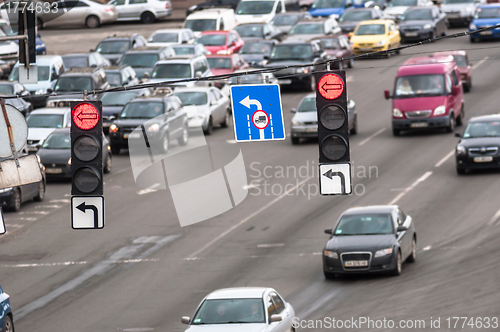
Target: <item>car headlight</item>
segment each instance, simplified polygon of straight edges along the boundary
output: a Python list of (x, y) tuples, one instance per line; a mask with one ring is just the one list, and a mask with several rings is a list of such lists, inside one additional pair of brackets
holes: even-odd
[(465, 147), (461, 145), (457, 145), (456, 150), (457, 155), (465, 155), (467, 152)]
[(147, 131), (150, 132), (158, 132), (160, 128), (160, 125), (157, 123), (155, 123), (148, 127)]
[(300, 126), (301, 124), (301, 122), (296, 121), (292, 121), (291, 124), (293, 126)]
[(382, 257), (387, 255), (392, 254), (393, 250), (392, 248), (386, 248), (388, 249), (383, 249), (379, 250), (376, 252), (374, 257)]
[(42, 95), (46, 93), (47, 92), (46, 89), (39, 89), (35, 91), (35, 95)]
[(473, 31), (473, 30), (477, 30), (477, 28), (475, 24), (470, 24), (469, 27), (469, 29)]
[(296, 68), (296, 73), (308, 73), (309, 71), (309, 67), (299, 67), (301, 68)]
[(377, 47), (383, 46), (387, 43), (386, 42), (385, 40), (382, 40), (378, 42), (374, 45)]
[(399, 109), (395, 108), (393, 110), (393, 117), (398, 118), (402, 118), (404, 115)]
[(432, 28), (432, 25), (430, 24), (425, 24), (423, 27), (424, 30), (427, 30)]
[(13, 188), (11, 187), (8, 188), (0, 189), (0, 193), (3, 193), (8, 192), (13, 190)]
[(326, 250), (324, 251), (324, 255), (330, 258), (338, 259), (338, 253), (334, 251)]
[(118, 131), (119, 128), (115, 124), (111, 124), (110, 128), (109, 126), (109, 131), (110, 133), (114, 133)]
[(70, 157), (67, 163), (69, 164), (67, 165), (71, 165), (72, 160), (71, 157)]
[(446, 113), (446, 107), (443, 105), (439, 106), (434, 110), (434, 115), (437, 116), (442, 115)]
[(46, 107), (55, 107), (55, 102), (53, 101), (48, 101), (46, 105)]

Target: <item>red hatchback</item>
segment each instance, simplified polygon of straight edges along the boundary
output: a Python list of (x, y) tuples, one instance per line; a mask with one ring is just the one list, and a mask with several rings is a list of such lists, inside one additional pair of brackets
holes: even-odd
[(245, 44), (243, 40), (236, 31), (206, 31), (202, 32), (200, 36), (196, 39), (195, 43), (203, 44), (208, 51), (212, 54), (228, 54), (237, 53), (241, 48)]
[(206, 55), (211, 71), (213, 75), (221, 75), (233, 73), (237, 70), (244, 69), (250, 66), (243, 60), (239, 54), (222, 55), (212, 54), (210, 55)]
[(395, 85), (394, 95), (391, 96), (389, 90), (385, 90), (386, 99), (392, 98), (392, 121), (393, 133), (396, 137), (404, 130), (439, 128), (445, 128), (447, 132), (454, 132), (455, 125), (461, 125), (464, 118), (464, 105), (462, 83), (457, 65), (451, 56), (444, 57), (422, 57), (409, 59), (398, 70)]
[(468, 59), (466, 51), (459, 50), (457, 51), (437, 52), (432, 55), (435, 56), (444, 56), (451, 55), (454, 59), (457, 64), (458, 68), (463, 84), (463, 88), (465, 92), (469, 92), (472, 87), (472, 67)]

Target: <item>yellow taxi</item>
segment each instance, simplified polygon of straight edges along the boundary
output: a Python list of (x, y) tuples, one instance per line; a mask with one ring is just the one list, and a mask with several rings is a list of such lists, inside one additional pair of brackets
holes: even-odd
[(393, 20), (371, 20), (367, 21), (361, 21), (352, 34), (350, 41), (351, 42), (353, 51), (355, 55), (378, 51), (383, 51), (400, 46), (400, 34)]

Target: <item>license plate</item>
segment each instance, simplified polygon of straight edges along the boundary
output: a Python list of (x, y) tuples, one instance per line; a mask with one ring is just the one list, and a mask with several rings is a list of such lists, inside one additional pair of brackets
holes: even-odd
[(421, 128), (428, 127), (428, 123), (424, 122), (420, 123), (412, 123), (411, 126), (413, 128)]
[(46, 168), (45, 172), (48, 174), (60, 174), (62, 173), (62, 169), (60, 168)]
[(478, 34), (482, 35), (491, 35), (494, 33), (491, 31), (483, 31)]
[(359, 48), (360, 51), (370, 51), (373, 49), (371, 48)]
[(292, 82), (292, 80), (290, 79), (279, 79), (279, 84), (291, 84)]
[(36, 151), (34, 152), (38, 151), (38, 147), (34, 146), (29, 146), (28, 149), (28, 151)]
[(344, 266), (347, 267), (367, 267), (368, 265), (368, 261), (364, 260), (365, 261), (348, 261), (344, 262)]
[(447, 14), (446, 14), (448, 18), (459, 18), (460, 16), (460, 14), (454, 13), (449, 13)]
[(104, 127), (108, 127), (112, 124), (108, 122), (107, 122), (103, 122), (102, 126)]
[(483, 156), (481, 157), (476, 157), (474, 158), (474, 162), (478, 163), (491, 162), (493, 161), (493, 157), (491, 156)]
[(414, 37), (418, 36), (418, 33), (414, 32), (409, 32), (404, 34), (406, 35), (404, 36), (410, 37)]
[(317, 132), (318, 130), (318, 128), (306, 128), (305, 131), (308, 132)]

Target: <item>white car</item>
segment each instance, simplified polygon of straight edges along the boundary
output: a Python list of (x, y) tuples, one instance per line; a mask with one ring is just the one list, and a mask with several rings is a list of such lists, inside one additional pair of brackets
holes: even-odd
[(144, 23), (152, 23), (158, 20), (164, 19), (171, 15), (172, 7), (170, 0), (113, 0), (108, 3), (114, 5), (115, 5), (118, 15), (118, 21), (130, 21), (139, 20)]
[(179, 98), (184, 106), (193, 105), (196, 112), (188, 112), (188, 124), (189, 128), (197, 128), (201, 127), (206, 135), (211, 135), (214, 125), (219, 125), (224, 128), (228, 127), (231, 115), (229, 98), (225, 95), (221, 93), (219, 89), (215, 87), (195, 87), (191, 88), (176, 88), (173, 94)]
[(464, 25), (468, 26), (474, 18), (475, 13), (478, 6), (482, 4), (486, 3), (486, 0), (445, 0), (441, 2), (440, 7), (441, 11), (445, 13), (448, 21), (450, 25)]
[(385, 9), (384, 12), (386, 18), (391, 19), (396, 21), (400, 19), (400, 18), (408, 8), (413, 7), (417, 7), (415, 6), (422, 7), (432, 6), (435, 4), (430, 0), (392, 0)]
[(242, 0), (238, 5), (235, 11), (236, 17), (236, 21), (238, 24), (247, 23), (258, 23), (262, 22), (269, 23), (277, 14), (286, 12), (285, 5), (285, 0)]
[(183, 316), (181, 322), (190, 326), (185, 332), (236, 332), (240, 331), (249, 332), (287, 332), (294, 331), (292, 324), (295, 313), (293, 307), (288, 303), (272, 288), (250, 287), (242, 287), (238, 288), (230, 288), (217, 290), (206, 296), (198, 307), (193, 318)]
[(183, 28), (191, 29), (197, 38), (203, 31), (216, 30), (225, 30), (229, 31), (234, 29), (237, 25), (233, 9), (221, 8), (212, 8), (198, 11), (197, 11), (189, 15), (184, 22)]
[[(271, 73), (267, 73), (261, 72), (263, 73), (254, 73), (241, 76), (239, 81), (237, 77), (231, 77), (222, 88), (222, 93), (230, 97), (230, 92), (232, 84), (233, 85), (247, 84), (251, 85), (266, 84), (278, 84), (278, 79)], [(252, 71), (252, 68), (246, 68), (248, 69), (236, 71), (236, 73), (241, 72)]]
[(36, 153), (45, 140), (54, 130), (71, 126), (71, 108), (43, 108), (32, 111), (26, 119), (28, 126), (27, 148), (29, 153)]
[(148, 45), (155, 46), (169, 46), (177, 44), (190, 44), (195, 41), (195, 37), (192, 30), (188, 29), (164, 29), (155, 31), (149, 38), (148, 41)]

